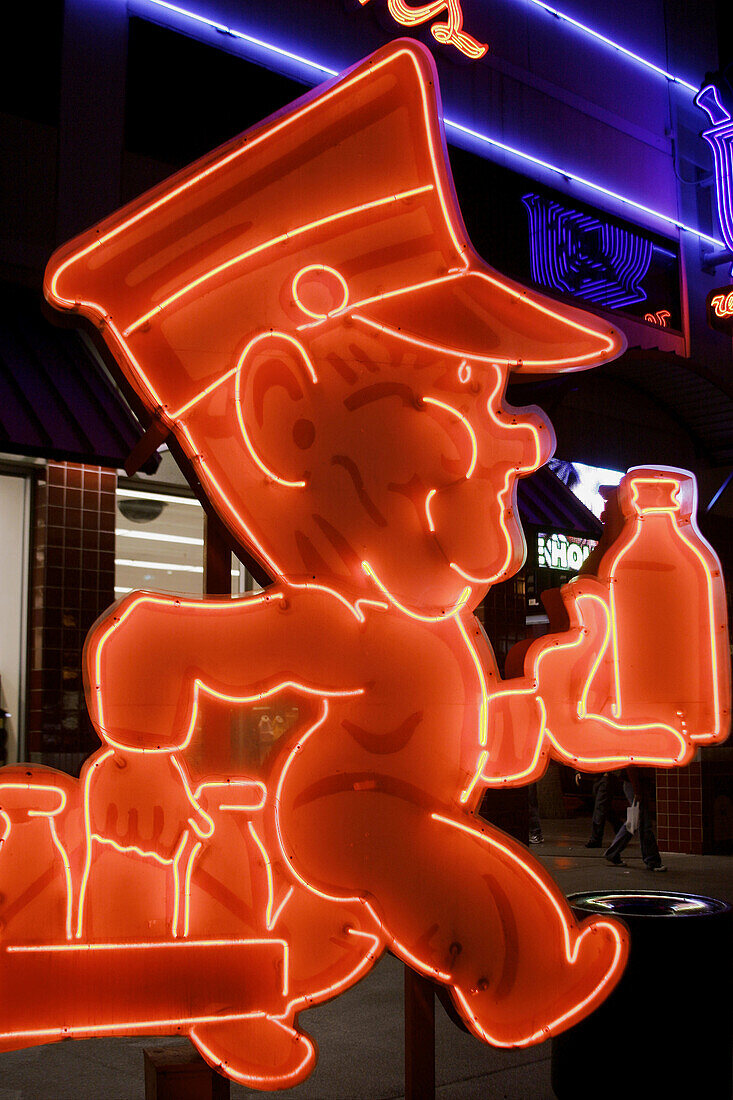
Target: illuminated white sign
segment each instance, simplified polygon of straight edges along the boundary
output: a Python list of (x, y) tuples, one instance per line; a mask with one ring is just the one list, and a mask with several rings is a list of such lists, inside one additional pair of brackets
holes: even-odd
[(537, 537), (537, 549), (538, 565), (553, 569), (578, 571), (597, 543), (593, 540), (570, 536), (559, 533), (547, 534), (539, 533)]

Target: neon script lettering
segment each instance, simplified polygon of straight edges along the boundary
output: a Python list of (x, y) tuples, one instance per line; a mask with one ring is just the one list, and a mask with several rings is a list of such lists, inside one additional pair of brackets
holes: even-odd
[(644, 317), (645, 321), (656, 325), (663, 328), (668, 327), (670, 315), (670, 310), (661, 309), (663, 310), (658, 310), (654, 313), (646, 313)]
[[(443, 14), (447, 17), (445, 21), (437, 22), (430, 26), (431, 33), (439, 44), (453, 46), (471, 60), (477, 60), (484, 56), (488, 49), (487, 45), (479, 42), (463, 30), (463, 14), (459, 0), (434, 0), (430, 3), (416, 6), (409, 5), (402, 0), (388, 0), (387, 5), (389, 11), (396, 22), (405, 27), (412, 28)], [(359, 0), (360, 4), (366, 5), (370, 0)]]
[(641, 284), (649, 269), (653, 250), (652, 242), (637, 234), (563, 205), (542, 195), (531, 193), (521, 199), (528, 212), (530, 235), (530, 254), (532, 278), (538, 283), (610, 308), (620, 308), (646, 299), (646, 294)]
[(711, 299), (711, 305), (717, 318), (724, 318), (733, 317), (733, 290), (727, 294), (716, 294)]
[[(259, 560), (274, 582), (256, 597), (194, 599), (130, 592), (97, 621), (85, 642), (84, 673), (88, 709), (101, 744), (75, 779), (32, 765), (0, 772), (1, 1047), (101, 1034), (186, 1033), (211, 1065), (251, 1088), (285, 1088), (304, 1080), (315, 1063), (315, 1046), (299, 1024), (299, 1012), (336, 996), (362, 977), (386, 949), (444, 986), (467, 1027), (482, 1041), (509, 1048), (538, 1043), (586, 1016), (615, 987), (628, 954), (627, 932), (611, 920), (576, 921), (559, 888), (527, 849), (478, 816), (482, 793), (491, 786), (532, 782), (554, 757), (597, 772), (633, 761), (672, 768), (726, 735), (729, 698), (724, 589), (716, 559), (694, 530), (694, 489), (684, 472), (634, 471), (620, 492), (620, 515), (566, 597), (570, 627), (531, 650), (519, 676), (503, 680), (474, 612), (489, 587), (517, 571), (525, 550), (516, 507), (517, 479), (536, 470), (553, 453), (553, 430), (538, 408), (513, 409), (505, 398), (510, 374), (574, 371), (610, 360), (624, 348), (622, 336), (604, 321), (513, 282), (488, 268), (465, 237), (444, 150), (433, 60), (418, 43), (400, 42), (378, 51), (328, 86), (217, 150), (61, 249), (49, 263), (45, 287), (49, 302), (98, 326), (123, 376), (179, 447), (234, 541)], [(638, 637), (654, 666), (637, 675), (628, 653)], [(666, 607), (664, 647), (652, 635)], [(644, 596), (649, 575), (665, 585)]]

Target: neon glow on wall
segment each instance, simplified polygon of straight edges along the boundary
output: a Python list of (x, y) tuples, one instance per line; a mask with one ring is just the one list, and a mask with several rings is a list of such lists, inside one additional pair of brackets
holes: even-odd
[(531, 274), (534, 282), (616, 310), (647, 298), (641, 284), (648, 271), (652, 257), (653, 245), (647, 238), (567, 207), (553, 199), (532, 192), (521, 199), (528, 212), (529, 226)]
[[(195, 599), (136, 591), (119, 600), (91, 629), (84, 654), (86, 701), (101, 742), (77, 780), (36, 765), (0, 772), (3, 1012), (0, 1045), (5, 1048), (91, 1035), (186, 1033), (210, 1063), (251, 1088), (284, 1088), (302, 1081), (315, 1065), (315, 1045), (299, 1025), (298, 1012), (335, 996), (366, 974), (385, 949), (446, 986), (467, 1026), (480, 1039), (505, 1048), (537, 1044), (586, 1016), (614, 988), (626, 960), (627, 933), (611, 919), (575, 920), (559, 888), (525, 848), (476, 815), (483, 789), (500, 784), (521, 785), (541, 775), (551, 756), (594, 772), (634, 761), (667, 768), (688, 762), (698, 745), (724, 739), (730, 706), (724, 590), (717, 560), (694, 528), (694, 482), (685, 472), (645, 469), (628, 473), (590, 574), (563, 590), (571, 628), (533, 644), (520, 677), (503, 681), (473, 611), (491, 584), (517, 572), (525, 551), (516, 511), (516, 482), (550, 457), (554, 433), (539, 409), (512, 409), (504, 398), (509, 373), (579, 370), (606, 361), (624, 349), (621, 336), (597, 317), (551, 301), (491, 271), (467, 241), (449, 176), (432, 60), (425, 49), (407, 40), (390, 46), (154, 189), (61, 249), (49, 263), (45, 287), (50, 303), (96, 324), (126, 379), (155, 418), (176, 435), (220, 518), (276, 579), (256, 597)], [(657, 658), (651, 670), (628, 661), (637, 640)], [(666, 565), (648, 592), (649, 560)]]
[[(605, 186), (599, 180), (592, 180), (573, 171), (566, 165), (559, 165), (533, 155), (527, 151), (508, 144), (497, 137), (447, 116), (444, 120), (445, 129), (461, 140), (468, 137), (471, 141), (518, 158), (525, 163), (557, 174), (566, 181), (571, 181), (622, 204), (626, 210), (631, 209), (650, 216), (678, 230), (692, 233), (716, 246), (723, 244), (717, 238), (671, 216), (637, 201), (629, 195), (623, 195)], [(317, 60), (307, 57), (293, 50), (260, 38), (227, 24), (220, 23), (190, 9), (164, 0), (143, 0), (159, 12), (164, 11), (198, 25), (208, 27), (235, 40), (240, 40), (264, 52), (277, 71), (284, 70), (289, 62), (294, 62), (320, 81), (325, 75), (336, 76), (336, 71)], [(571, 24), (646, 68), (692, 91), (697, 89), (680, 78), (661, 69), (647, 59), (642, 58), (602, 35), (575, 21), (569, 16), (535, 0), (529, 0), (555, 16)]]
[[(616, 41), (594, 28), (577, 20), (569, 14), (540, 0), (523, 0), (543, 10), (554, 18), (587, 35), (616, 54), (621, 54), (634, 64), (696, 94), (697, 87)], [(311, 66), (317, 67), (323, 71), (335, 76), (335, 72), (293, 53), (265, 42), (232, 27), (210, 19), (166, 0), (146, 0), (149, 4), (189, 18), (212, 27), (222, 33), (241, 38), (263, 48), (278, 52)], [(449, 17), (450, 27), (450, 0), (435, 0), (435, 7), (441, 7)], [(451, 0), (456, 10), (452, 16), (454, 23), (458, 20), (460, 10), (457, 0)], [(391, 0), (396, 10), (399, 6), (406, 8), (406, 4), (400, 4), (400, 0)], [(358, 0), (363, 5), (370, 0)], [(427, 8), (434, 5), (423, 5)]]

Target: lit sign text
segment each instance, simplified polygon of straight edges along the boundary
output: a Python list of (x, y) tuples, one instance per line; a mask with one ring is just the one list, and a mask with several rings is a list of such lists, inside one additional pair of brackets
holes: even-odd
[(713, 290), (708, 294), (706, 305), (708, 323), (711, 328), (729, 335), (733, 329), (733, 287), (728, 286)]
[(578, 538), (560, 533), (546, 534), (540, 533), (537, 537), (537, 554), (539, 566), (558, 570), (573, 571), (579, 570), (596, 544), (594, 540)]
[(655, 313), (646, 313), (643, 320), (663, 328), (668, 327), (670, 315), (670, 310), (661, 309), (656, 311)]
[(725, 318), (733, 316), (733, 291), (726, 294), (714, 294), (711, 299), (711, 305), (717, 318)]

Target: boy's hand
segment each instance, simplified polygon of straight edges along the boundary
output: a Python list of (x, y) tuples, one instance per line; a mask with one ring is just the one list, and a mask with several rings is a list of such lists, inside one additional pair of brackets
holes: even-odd
[(545, 712), (545, 740), (553, 757), (583, 771), (601, 771), (631, 763), (661, 766), (681, 765), (689, 760), (694, 750), (685, 736), (674, 707), (648, 703), (647, 716), (628, 720), (618, 713), (615, 703), (616, 689), (608, 589), (593, 578), (583, 578), (563, 589), (563, 598), (571, 628), (563, 633), (547, 635), (534, 644), (528, 654), (527, 671), (537, 685), (537, 693)]
[(167, 754), (156, 755), (151, 753), (127, 754), (117, 752), (101, 757), (89, 787), (91, 830), (102, 839), (125, 849), (136, 849), (166, 862), (173, 859), (185, 832), (195, 826), (204, 836), (211, 831), (212, 821), (197, 806), (176, 761)]

